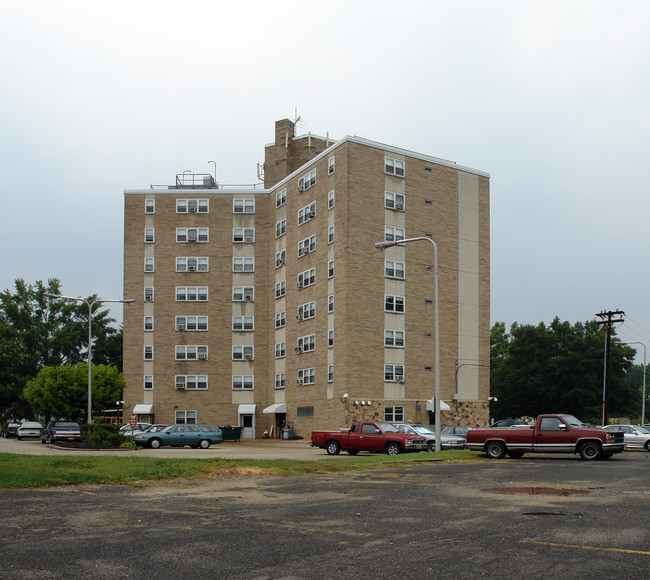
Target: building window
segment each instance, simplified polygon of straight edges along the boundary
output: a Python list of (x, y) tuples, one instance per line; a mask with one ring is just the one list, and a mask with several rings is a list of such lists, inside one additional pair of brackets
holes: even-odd
[(151, 214), (155, 213), (155, 200), (153, 199), (145, 199), (145, 213), (147, 214)]
[(233, 199), (233, 213), (244, 213), (251, 214), (255, 213), (255, 200), (251, 199)]
[(332, 329), (328, 331), (328, 347), (333, 347), (334, 345), (334, 330)]
[(208, 328), (208, 316), (175, 316), (175, 329), (178, 331), (206, 331)]
[(254, 356), (254, 347), (251, 345), (233, 345), (232, 350), (232, 360), (253, 360)]
[(332, 294), (328, 296), (328, 313), (332, 313), (334, 310), (334, 295)]
[(233, 331), (250, 331), (254, 330), (254, 316), (233, 316)]
[(254, 301), (254, 287), (233, 287), (233, 296), (232, 300), (237, 302), (242, 301)]
[(328, 228), (328, 244), (330, 244), (334, 242), (334, 225), (330, 225)]
[(153, 331), (154, 329), (154, 321), (153, 316), (145, 316), (144, 319), (144, 330), (147, 331)]
[(385, 295), (385, 311), (388, 312), (400, 313), (404, 313), (404, 296)]
[(208, 287), (176, 287), (176, 301), (207, 301), (208, 297)]
[(276, 253), (275, 261), (275, 265), (276, 269), (281, 267), (285, 265), (286, 263), (286, 249), (285, 251), (284, 249), (279, 252)]
[(391, 422), (400, 423), (404, 422), (404, 406), (391, 406), (389, 407), (385, 407), (384, 414), (384, 420), (387, 422)]
[(334, 208), (335, 202), (335, 190), (331, 190), (328, 194), (328, 210)]
[(315, 368), (313, 367), (311, 368), (299, 369), (297, 372), (297, 384), (300, 385), (315, 384)]
[(304, 336), (298, 338), (296, 352), (298, 353), (314, 351), (315, 349), (315, 333), (310, 335)]
[(175, 375), (175, 386), (176, 390), (204, 390), (208, 388), (207, 375)]
[(233, 242), (240, 242), (251, 243), (255, 241), (255, 232), (254, 228), (233, 228)]
[(176, 199), (176, 213), (208, 213), (209, 209), (209, 203), (208, 199)]
[(315, 267), (305, 271), (299, 274), (297, 278), (297, 287), (300, 288), (306, 287), (315, 284)]
[(154, 291), (153, 287), (145, 287), (144, 290), (144, 301), (147, 302), (153, 302), (154, 296)]
[(254, 382), (253, 375), (232, 375), (232, 390), (254, 390)]
[(286, 343), (284, 342), (280, 342), (275, 344), (275, 357), (276, 359), (283, 358), (286, 356)]
[(197, 420), (197, 415), (196, 411), (183, 411), (175, 410), (175, 424), (196, 424)]
[(314, 407), (312, 406), (298, 406), (297, 409), (297, 417), (314, 417)]
[(328, 373), (327, 378), (328, 382), (333, 382), (334, 378), (334, 366), (333, 364), (329, 364), (328, 367)]
[(145, 228), (145, 243), (153, 243), (155, 240), (155, 229), (153, 228)]
[(313, 235), (298, 242), (298, 258), (308, 253), (315, 251), (316, 247), (316, 237), (317, 236)]
[(176, 228), (176, 243), (205, 243), (209, 241), (209, 228)]
[(206, 272), (209, 270), (208, 265), (208, 257), (176, 257), (176, 272)]
[(385, 365), (385, 381), (392, 381), (403, 382), (404, 378), (404, 369), (403, 365)]
[(285, 388), (286, 376), (284, 372), (282, 373), (276, 373), (275, 376), (275, 389), (283, 389)]
[(389, 278), (404, 279), (405, 277), (405, 272), (404, 263), (395, 261), (385, 260), (385, 276)]
[(385, 171), (387, 174), (394, 175), (400, 177), (404, 177), (404, 161), (389, 157), (385, 157)]
[(153, 375), (145, 375), (144, 378), (144, 390), (153, 390), (154, 387), (153, 382)]
[(297, 313), (297, 320), (300, 321), (311, 318), (315, 317), (315, 307), (316, 301), (312, 301), (298, 306)]
[(405, 229), (400, 227), (389, 226), (385, 226), (385, 241), (399, 241), (405, 239)]
[(333, 278), (334, 274), (334, 260), (329, 260), (328, 263), (328, 278)]
[(286, 203), (286, 189), (282, 189), (280, 192), (276, 193), (276, 208), (280, 207)]
[(316, 181), (316, 170), (314, 169), (302, 177), (298, 181), (298, 185), (297, 189), (299, 193), (304, 191), (315, 185)]
[(175, 360), (206, 360), (208, 356), (208, 349), (207, 345), (177, 345), (175, 348)]
[(316, 202), (313, 202), (308, 205), (302, 208), (298, 212), (298, 225), (301, 225), (316, 217)]
[(147, 272), (154, 272), (154, 258), (150, 257), (151, 258), (145, 258), (144, 265), (144, 271)]
[(283, 280), (275, 284), (275, 298), (277, 299), (282, 297), (286, 295), (286, 282), (287, 281)]
[(237, 258), (233, 258), (233, 272), (254, 272), (254, 257), (243, 258), (239, 258), (235, 257)]
[(276, 223), (276, 238), (278, 238), (286, 234), (286, 219), (283, 219)]
[(328, 175), (334, 174), (335, 170), (335, 157), (333, 156), (328, 159)]
[(385, 206), (386, 208), (398, 211), (403, 211), (404, 209), (405, 198), (404, 195), (388, 191), (385, 191)]
[(148, 346), (144, 346), (144, 360), (153, 360), (154, 358), (154, 347), (151, 345), (146, 345)]
[(389, 330), (385, 330), (385, 338), (384, 343), (386, 347), (395, 347), (404, 348), (404, 331)]
[(285, 326), (286, 324), (286, 311), (284, 311), (276, 313), (275, 318), (275, 328), (277, 329)]

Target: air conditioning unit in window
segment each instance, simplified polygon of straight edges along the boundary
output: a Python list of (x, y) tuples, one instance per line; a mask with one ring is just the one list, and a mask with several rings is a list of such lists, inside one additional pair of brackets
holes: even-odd
[(285, 260), (284, 258), (280, 258), (277, 263), (278, 263), (278, 267), (285, 265)]
[(309, 218), (312, 219), (316, 217), (316, 212), (314, 211), (310, 211), (309, 214)]
[(188, 238), (188, 242), (196, 242), (197, 239), (196, 235), (188, 235), (187, 240)]
[(304, 185), (300, 184), (297, 187), (297, 192), (300, 193), (304, 192), (305, 190), (305, 189)]
[(178, 324), (177, 326), (177, 330), (180, 331), (184, 331), (185, 329), (185, 324)]
[(253, 359), (253, 355), (251, 354), (245, 354), (244, 357), (245, 360), (248, 361), (252, 361)]
[(197, 267), (194, 265), (189, 265), (188, 267), (188, 271), (192, 271), (190, 272), (196, 271)]
[(298, 289), (301, 289), (303, 287), (303, 283), (302, 280), (299, 280), (296, 285)]
[(305, 246), (304, 248), (303, 246), (302, 253), (305, 254), (306, 254), (310, 252), (310, 250), (309, 246)]
[(301, 347), (297, 347), (296, 346), (295, 351), (298, 354), (302, 354), (303, 350), (303, 348)]
[(296, 320), (298, 321), (302, 321), (303, 320), (303, 316), (299, 314), (296, 316)]
[(149, 295), (146, 295), (144, 299), (145, 299), (145, 301), (149, 302), (153, 301), (153, 297)]
[(244, 297), (245, 300), (248, 301), (252, 301), (253, 299), (253, 295), (249, 294), (246, 294)]
[(189, 213), (197, 213), (197, 208), (195, 207), (189, 207), (188, 210)]
[(245, 242), (249, 242), (249, 243), (254, 241), (254, 240), (253, 236), (246, 236), (245, 238)]
[(401, 203), (395, 203), (395, 209), (399, 211), (402, 211), (404, 209), (404, 205)]
[(400, 383), (404, 383), (404, 379), (403, 375), (395, 375), (395, 380)]
[(198, 353), (198, 359), (201, 360), (206, 360), (207, 358), (207, 353)]
[(176, 383), (175, 386), (175, 390), (184, 390), (185, 388), (185, 383)]
[(296, 383), (298, 386), (303, 385), (303, 379), (297, 379)]

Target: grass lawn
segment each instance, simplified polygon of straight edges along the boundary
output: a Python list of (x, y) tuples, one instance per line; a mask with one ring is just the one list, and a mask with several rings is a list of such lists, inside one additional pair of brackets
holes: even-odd
[(31, 488), (64, 485), (99, 484), (124, 484), (137, 485), (139, 481), (189, 477), (208, 477), (230, 473), (257, 475), (295, 476), (316, 473), (328, 473), (402, 466), (434, 461), (444, 462), (481, 459), (478, 454), (464, 450), (435, 453), (413, 453), (394, 456), (379, 455), (346, 457), (314, 461), (306, 461), (286, 459), (276, 460), (242, 460), (157, 458), (147, 457), (93, 456), (76, 457), (72, 456), (57, 457), (6, 454), (0, 454), (0, 488)]

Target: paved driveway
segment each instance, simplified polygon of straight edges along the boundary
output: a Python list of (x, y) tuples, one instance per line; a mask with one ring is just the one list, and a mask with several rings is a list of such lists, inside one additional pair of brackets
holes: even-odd
[(400, 469), (285, 478), (233, 476), (151, 483), (139, 488), (120, 486), (73, 486), (40, 490), (5, 490), (0, 493), (0, 578), (226, 578), (230, 579), (433, 578), (648, 578), (650, 569), (650, 453), (627, 452), (608, 461), (588, 463), (569, 456), (534, 456), (517, 460), (421, 464)]

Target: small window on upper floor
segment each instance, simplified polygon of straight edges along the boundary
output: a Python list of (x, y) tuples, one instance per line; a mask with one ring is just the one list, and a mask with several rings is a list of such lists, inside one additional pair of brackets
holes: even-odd
[(328, 175), (330, 175), (334, 173), (335, 169), (335, 157), (333, 156), (328, 159)]
[(277, 193), (276, 194), (276, 208), (278, 208), (285, 204), (286, 204), (286, 189), (284, 189)]
[(155, 229), (153, 228), (145, 228), (145, 243), (153, 243), (155, 240)]
[(209, 209), (209, 203), (208, 199), (176, 199), (176, 213), (208, 213)]
[(153, 199), (145, 199), (145, 213), (147, 214), (151, 214), (155, 213), (155, 200)]
[(404, 195), (388, 191), (385, 191), (385, 208), (397, 211), (404, 211), (405, 203), (405, 199)]
[(247, 213), (251, 214), (255, 213), (255, 199), (233, 199), (233, 213)]
[(316, 171), (317, 170), (313, 169), (305, 175), (298, 180), (298, 184), (297, 189), (298, 193), (301, 193), (316, 184)]
[(335, 202), (335, 190), (331, 190), (328, 194), (328, 210), (334, 208)]
[(389, 157), (385, 157), (385, 173), (399, 177), (404, 177), (404, 161)]

